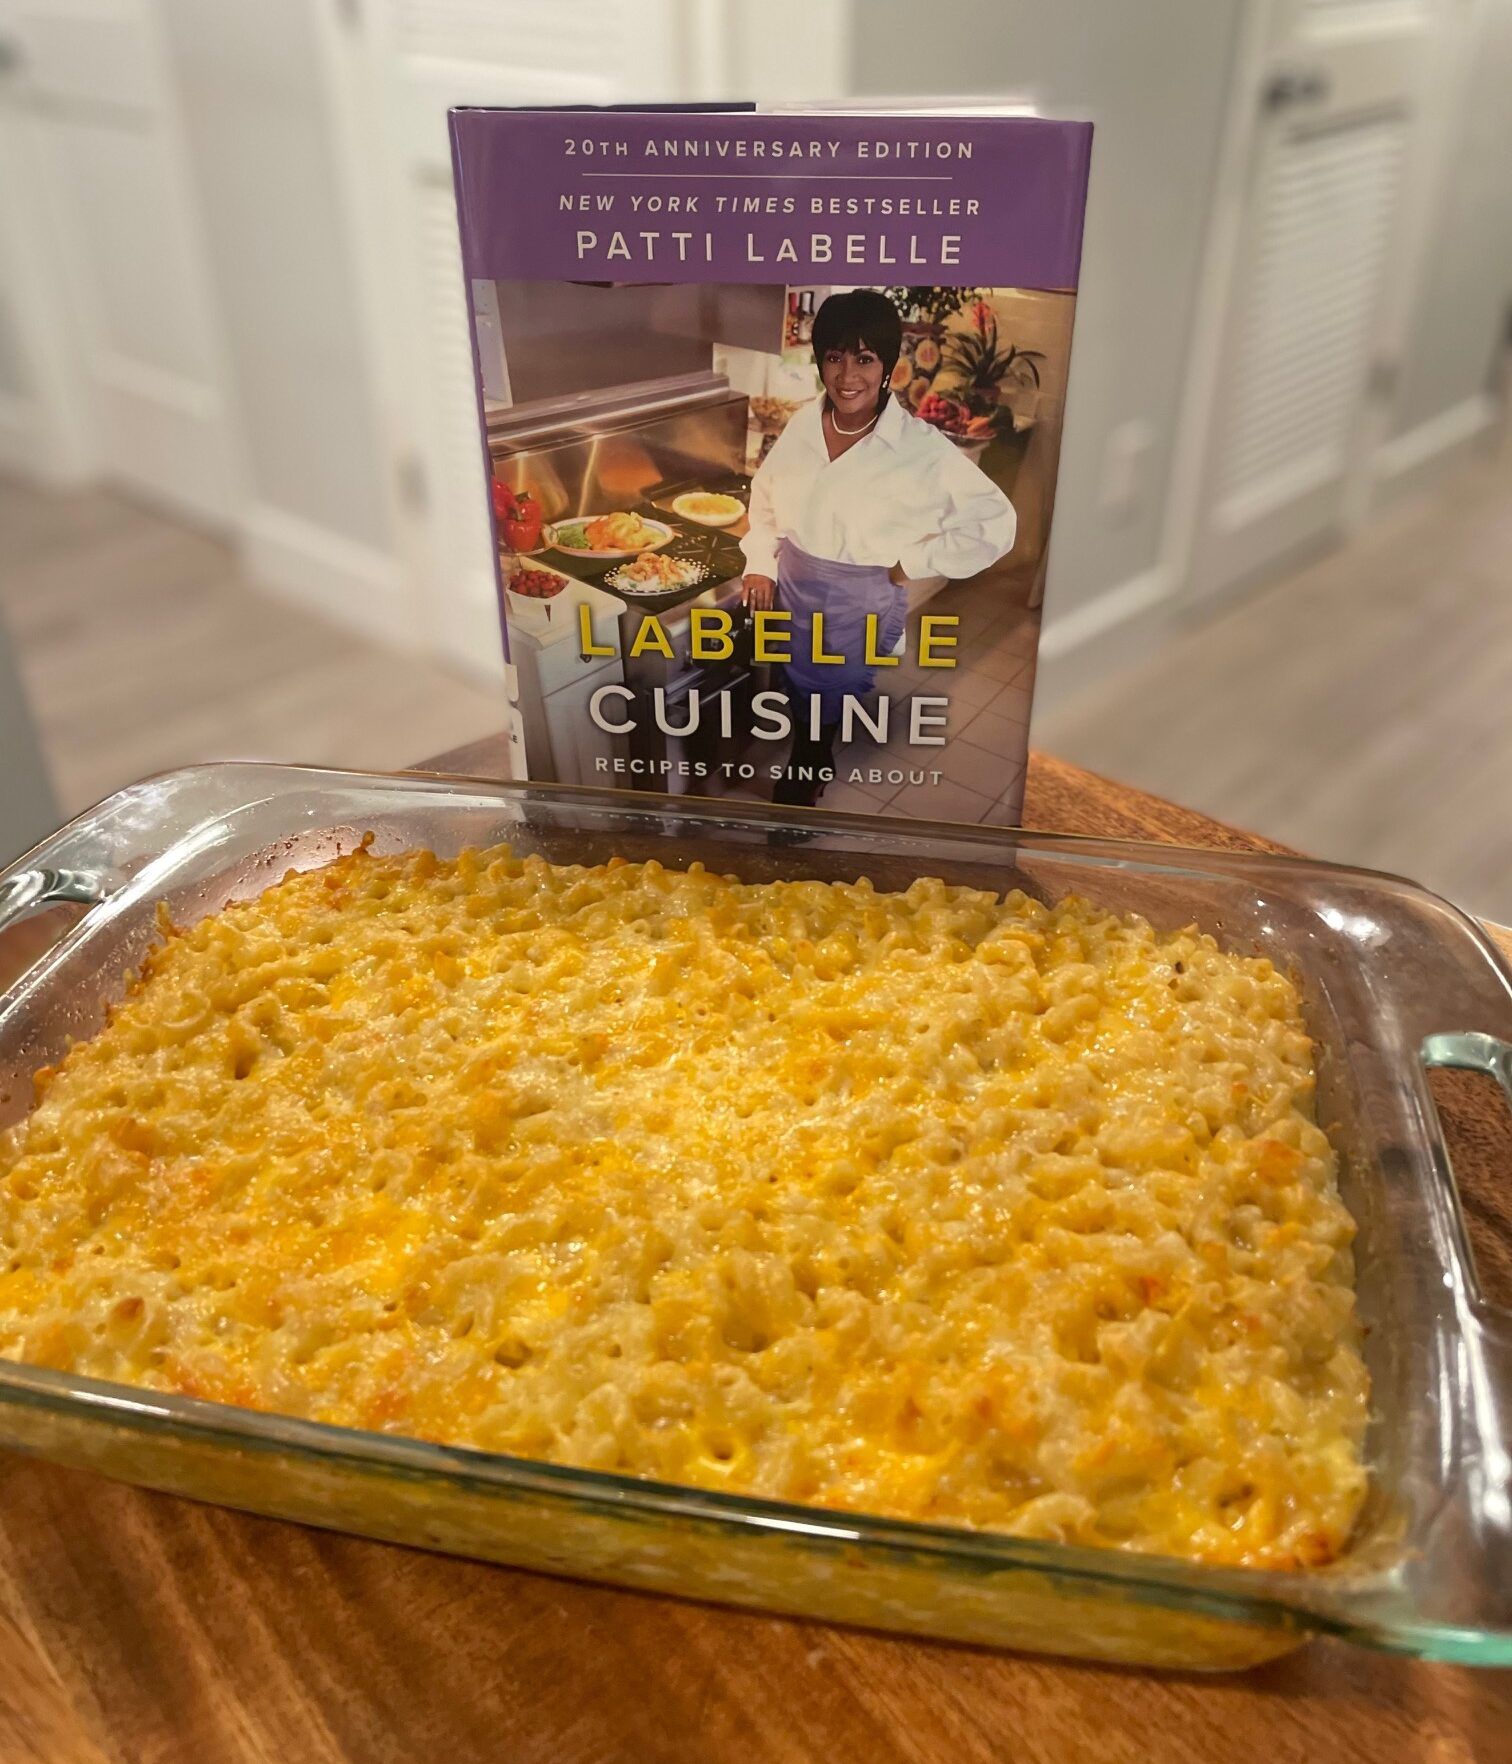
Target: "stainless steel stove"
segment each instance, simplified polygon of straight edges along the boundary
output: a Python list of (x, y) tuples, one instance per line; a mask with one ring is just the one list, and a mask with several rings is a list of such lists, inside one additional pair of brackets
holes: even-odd
[[(731, 725), (737, 730), (749, 728), (750, 699), (757, 688), (757, 671), (752, 663), (749, 627), (739, 600), (746, 559), (731, 530), (706, 527), (678, 516), (671, 506), (678, 497), (696, 491), (723, 493), (749, 504), (750, 478), (742, 473), (712, 471), (659, 484), (647, 493), (639, 512), (673, 523), (680, 535), (664, 552), (705, 564), (710, 573), (700, 584), (648, 600), (636, 597), (621, 618), (625, 684), (633, 690), (636, 731), (630, 738), (631, 757), (647, 762), (649, 787), (694, 795), (717, 793), (723, 763), (738, 762), (743, 743), (721, 737), (716, 705), (720, 693), (729, 693)], [(735, 653), (725, 661), (699, 661), (692, 656), (691, 613), (698, 608), (718, 608), (734, 619)], [(640, 614), (655, 611), (675, 659), (652, 653), (629, 657)], [(697, 727), (687, 736), (669, 736), (659, 727), (652, 708), (655, 689), (663, 691), (663, 719), (679, 728), (694, 719), (695, 692), (699, 706)], [(682, 771), (682, 762), (691, 762), (691, 777)], [(698, 765), (708, 768), (704, 777), (698, 776)]]
[[(739, 602), (745, 563), (738, 536), (744, 523), (715, 529), (679, 516), (670, 506), (680, 495), (697, 490), (726, 493), (748, 503), (751, 479), (735, 467), (744, 454), (748, 401), (722, 386), (655, 411), (606, 413), (591, 426), (579, 412), (570, 425), (541, 433), (493, 435), (496, 476), (539, 497), (551, 522), (620, 509), (668, 523), (676, 533), (662, 553), (704, 564), (709, 573), (700, 583), (649, 596), (625, 595), (606, 579), (625, 560), (570, 557), (548, 546), (540, 562), (588, 585), (619, 605), (616, 659), (601, 664), (599, 675), (623, 681), (633, 695), (623, 710), (632, 732), (610, 736), (587, 729), (583, 674), (568, 644), (555, 661), (535, 654), (525, 637), (516, 647), (518, 698), (533, 770), (570, 782), (602, 782), (603, 758), (610, 759), (615, 784), (676, 793), (710, 793), (720, 788), (723, 765), (738, 759), (749, 738), (720, 735), (722, 719), (734, 731), (749, 730), (751, 697), (758, 688), (748, 624)], [(730, 612), (738, 638), (734, 655), (724, 661), (698, 661), (692, 655), (691, 613), (702, 606)], [(673, 654), (630, 654), (644, 621), (654, 614)], [(697, 729), (670, 737), (658, 725), (655, 694), (661, 692), (661, 720), (678, 729), (691, 721), (695, 689), (703, 706)], [(717, 700), (729, 693), (728, 717), (720, 719)]]

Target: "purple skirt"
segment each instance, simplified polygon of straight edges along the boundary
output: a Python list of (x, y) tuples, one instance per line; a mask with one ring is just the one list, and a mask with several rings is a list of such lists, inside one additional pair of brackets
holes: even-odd
[[(876, 667), (866, 665), (866, 618), (877, 618), (874, 654), (889, 654), (903, 633), (907, 610), (907, 590), (891, 581), (886, 566), (852, 564), (814, 557), (785, 537), (779, 546), (776, 605), (792, 615), (790, 651), (793, 659), (784, 665), (785, 679), (794, 690), (821, 701), (823, 723), (838, 722), (845, 695), (865, 696), (873, 689)], [(823, 653), (846, 657), (843, 664), (814, 664), (812, 639), (814, 614), (823, 613)]]

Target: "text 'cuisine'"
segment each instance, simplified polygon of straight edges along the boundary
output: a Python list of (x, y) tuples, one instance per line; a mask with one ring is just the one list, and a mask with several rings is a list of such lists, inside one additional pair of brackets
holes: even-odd
[[(898, 700), (843, 694), (839, 706), (839, 740), (849, 744), (863, 730), (880, 746), (895, 735), (894, 723), (907, 716), (906, 741), (911, 746), (944, 746), (949, 700), (943, 696), (915, 696)], [(716, 721), (720, 738), (730, 741), (735, 731), (736, 704), (728, 688), (708, 693), (697, 687), (675, 695), (658, 686), (649, 694), (653, 725), (667, 736), (688, 737), (704, 726), (705, 709)], [(795, 718), (792, 697), (784, 691), (768, 690), (755, 693), (750, 702), (750, 734), (759, 741), (784, 741), (806, 723), (809, 738), (818, 740), (825, 711), (821, 698), (813, 696)], [(596, 727), (614, 736), (634, 733), (641, 725), (635, 708), (642, 696), (629, 686), (610, 683), (596, 689), (589, 698), (589, 716)]]

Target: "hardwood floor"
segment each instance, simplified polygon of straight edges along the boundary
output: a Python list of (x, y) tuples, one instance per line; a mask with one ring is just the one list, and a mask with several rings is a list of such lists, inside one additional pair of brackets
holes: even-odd
[(1512, 923), (1512, 446), (1504, 445), (1447, 475), (1433, 490), (1378, 517), (1355, 540), (1174, 636), (1147, 659), (1060, 704), (1034, 710), (1033, 745), (1322, 857), (1402, 873), (1484, 916)]
[[(1512, 922), (1512, 447), (1448, 475), (1433, 491), (1377, 519), (1355, 542), (1178, 633), (1150, 658), (1062, 704), (1036, 710), (1035, 745), (1327, 858), (1404, 872), (1480, 914)], [(258, 593), (240, 578), (228, 547), (110, 495), (50, 496), (0, 480), (0, 615), (8, 621), (62, 807), (71, 814), (122, 783), (155, 770), (208, 758), (253, 757), (361, 766), (398, 766), (494, 732), (503, 722), (501, 699), (434, 666), (356, 639), (339, 627)]]
[(259, 592), (239, 576), (233, 552), (217, 540), (109, 494), (46, 494), (0, 478), (0, 614), (10, 631), (61, 809), (71, 815), (124, 783), (155, 771), (208, 759), (251, 758), (375, 768), (399, 767), (498, 729), (504, 721), (503, 699), (434, 665), (362, 640), (331, 622)]

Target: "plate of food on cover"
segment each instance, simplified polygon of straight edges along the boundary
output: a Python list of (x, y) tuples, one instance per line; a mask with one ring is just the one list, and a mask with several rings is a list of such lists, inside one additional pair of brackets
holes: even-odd
[(681, 517), (709, 527), (725, 527), (733, 524), (745, 514), (745, 506), (738, 497), (724, 493), (695, 491), (682, 494), (675, 498), (671, 504), (672, 512)]
[(587, 515), (554, 523), (548, 536), (556, 549), (570, 556), (591, 557), (630, 557), (667, 543), (674, 537), (674, 530), (666, 523), (627, 512), (614, 512), (601, 515)]
[(646, 550), (641, 553), (633, 563), (622, 565), (605, 576), (604, 583), (622, 594), (654, 596), (698, 584), (710, 574), (708, 565), (690, 559), (673, 557)]

